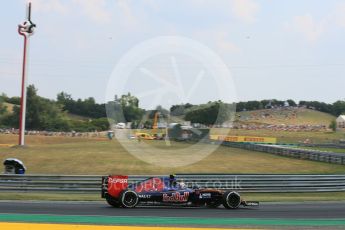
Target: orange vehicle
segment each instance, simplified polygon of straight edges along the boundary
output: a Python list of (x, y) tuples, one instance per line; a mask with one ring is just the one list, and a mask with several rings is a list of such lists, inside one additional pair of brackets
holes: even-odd
[(137, 132), (139, 133), (135, 133), (135, 136), (138, 138), (145, 140), (154, 140), (155, 138), (151, 135), (147, 133)]

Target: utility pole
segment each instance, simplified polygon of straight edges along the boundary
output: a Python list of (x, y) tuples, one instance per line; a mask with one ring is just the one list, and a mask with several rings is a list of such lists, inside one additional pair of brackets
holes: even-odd
[(37, 26), (31, 21), (31, 2), (29, 2), (27, 6), (27, 20), (23, 22), (24, 23), (18, 25), (18, 33), (24, 37), (24, 49), (23, 54), (22, 73), (21, 94), (20, 109), (19, 140), (19, 145), (24, 147), (25, 143), (24, 137), (25, 135), (25, 129), (26, 107), (26, 96), (27, 81), (26, 77), (27, 71), (27, 58), (28, 54), (29, 38), (34, 32), (34, 28)]

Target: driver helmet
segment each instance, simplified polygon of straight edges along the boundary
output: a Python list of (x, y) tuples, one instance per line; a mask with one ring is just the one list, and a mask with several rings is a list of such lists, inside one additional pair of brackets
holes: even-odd
[(180, 182), (177, 183), (177, 184), (181, 189), (185, 189), (187, 187), (185, 183), (182, 181)]
[(170, 187), (175, 186), (176, 186), (176, 181), (175, 174), (171, 174), (170, 176), (169, 174), (169, 186), (172, 186)]

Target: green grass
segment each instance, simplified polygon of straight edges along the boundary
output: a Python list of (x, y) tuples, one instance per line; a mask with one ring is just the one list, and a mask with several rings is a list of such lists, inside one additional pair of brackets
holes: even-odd
[[(303, 173), (329, 174), (332, 173), (345, 173), (345, 166), (283, 157), (265, 153), (251, 151), (240, 149), (221, 146), (210, 155), (198, 162), (184, 167), (162, 167), (149, 164), (142, 161), (129, 154), (116, 140), (109, 141), (105, 138), (79, 138), (57, 137), (27, 136), (28, 147), (24, 148), (14, 148), (0, 147), (0, 161), (12, 156), (20, 159), (24, 162), (28, 169), (27, 173), (32, 174), (42, 173), (43, 174), (88, 174), (105, 175), (114, 173), (119, 174), (159, 174), (180, 173), (290, 173), (294, 174)], [(179, 149), (184, 155), (188, 156), (190, 151), (197, 152), (206, 147), (203, 145), (193, 146), (183, 143), (173, 143), (172, 147), (166, 146), (164, 141), (144, 141), (140, 143), (134, 140), (131, 143), (138, 146), (138, 151), (145, 150), (150, 144), (163, 150), (168, 148)], [(16, 143), (18, 137), (14, 135), (0, 135), (0, 143)], [(157, 154), (157, 158), (164, 158), (165, 156)]]
[(345, 149), (336, 148), (332, 148), (318, 147), (300, 147), (303, 149), (309, 149), (313, 150), (324, 151), (336, 153), (344, 153), (345, 155)]

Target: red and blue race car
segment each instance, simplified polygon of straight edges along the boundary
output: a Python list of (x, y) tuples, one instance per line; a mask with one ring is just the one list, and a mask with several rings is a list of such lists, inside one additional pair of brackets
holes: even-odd
[(105, 198), (108, 204), (114, 207), (133, 208), (139, 204), (141, 205), (145, 204), (153, 206), (158, 205), (172, 205), (201, 207), (205, 206), (213, 208), (216, 208), (222, 205), (228, 209), (235, 209), (241, 206), (255, 206), (259, 205), (259, 202), (253, 201), (244, 201), (238, 192), (214, 189), (200, 188), (189, 188), (182, 182), (178, 182), (173, 174), (168, 177), (152, 177), (137, 183), (128, 184), (128, 176), (113, 175), (111, 176), (102, 177), (102, 198)]

